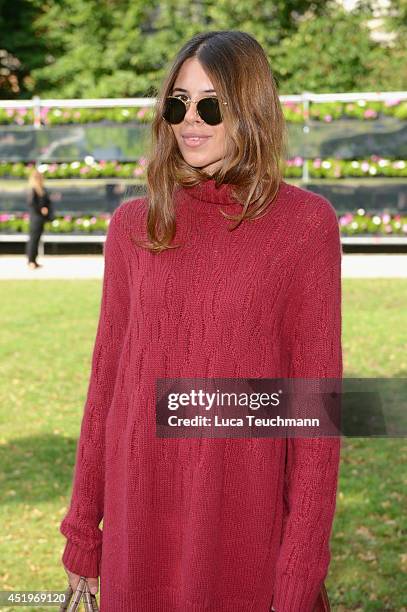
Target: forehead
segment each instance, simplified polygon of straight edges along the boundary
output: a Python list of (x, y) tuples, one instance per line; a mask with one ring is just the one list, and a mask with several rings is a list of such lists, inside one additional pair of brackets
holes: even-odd
[[(188, 90), (184, 88), (177, 87), (173, 87), (172, 90), (173, 91), (179, 91), (183, 93), (189, 94), (192, 93)], [(216, 93), (214, 89), (200, 89), (202, 90), (198, 90), (197, 93)]]
[(181, 67), (175, 80), (172, 88), (189, 94), (194, 93), (213, 93), (215, 90), (211, 81), (199, 61), (195, 58), (188, 58)]

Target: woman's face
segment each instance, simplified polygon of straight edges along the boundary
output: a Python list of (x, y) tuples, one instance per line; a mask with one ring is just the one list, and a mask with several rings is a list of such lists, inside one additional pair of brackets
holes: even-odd
[[(189, 165), (203, 170), (210, 175), (218, 169), (225, 154), (226, 137), (223, 123), (213, 126), (205, 123), (196, 111), (196, 104), (190, 103), (182, 123), (171, 125), (182, 156)], [(189, 58), (183, 64), (179, 71), (172, 90), (171, 95), (177, 95), (184, 94), (196, 102), (203, 97), (216, 96), (213, 85), (199, 62), (196, 58)], [(203, 136), (202, 140), (197, 143), (187, 139), (188, 134)]]

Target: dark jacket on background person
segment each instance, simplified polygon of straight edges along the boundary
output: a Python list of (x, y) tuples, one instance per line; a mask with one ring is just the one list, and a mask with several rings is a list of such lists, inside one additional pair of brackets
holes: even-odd
[[(53, 220), (54, 217), (52, 211), (50, 198), (46, 190), (44, 190), (44, 194), (40, 195), (32, 188), (28, 195), (27, 201), (30, 215), (29, 230), (29, 238), (26, 244), (26, 254), (29, 262), (34, 262), (35, 264), (38, 253), (38, 245), (46, 222)], [(49, 209), (47, 215), (43, 215), (41, 212), (41, 208), (45, 206)]]
[[(33, 214), (42, 217), (45, 221), (48, 220), (51, 208), (51, 203), (49, 195), (45, 189), (43, 195), (39, 195), (35, 190), (36, 189), (31, 189), (28, 198), (28, 205), (30, 210), (30, 214)], [(45, 206), (48, 208), (48, 215), (44, 216), (41, 212), (41, 208)]]

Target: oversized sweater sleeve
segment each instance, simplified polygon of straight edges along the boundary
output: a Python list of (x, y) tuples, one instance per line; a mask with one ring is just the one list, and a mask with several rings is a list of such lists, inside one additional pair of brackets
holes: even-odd
[(109, 226), (104, 247), (104, 272), (98, 324), (92, 357), (90, 377), (77, 447), (71, 500), (69, 509), (60, 526), (60, 531), (67, 539), (62, 558), (63, 565), (72, 572), (90, 577), (98, 577), (100, 570), (102, 539), (102, 530), (98, 527), (103, 517), (104, 499), (104, 447), (105, 423), (113, 395), (117, 371), (128, 322), (130, 297), (129, 286), (129, 265), (122, 248), (123, 242), (123, 232), (121, 226), (122, 206), (113, 213)]
[[(316, 438), (287, 438), (287, 459), (285, 475), (285, 495), (288, 509), (285, 521), (276, 572), (273, 607), (278, 612), (312, 612), (320, 589), (327, 574), (331, 556), (329, 543), (336, 505), (336, 497), (340, 455), (341, 437), (322, 437)], [(329, 206), (322, 207), (322, 220), (317, 234), (311, 235), (301, 266), (301, 278), (297, 298), (293, 300), (295, 321), (286, 331), (287, 347), (289, 359), (289, 378), (338, 379), (340, 384), (343, 376), (341, 330), (341, 263), (342, 253), (339, 228), (334, 207), (326, 200)]]

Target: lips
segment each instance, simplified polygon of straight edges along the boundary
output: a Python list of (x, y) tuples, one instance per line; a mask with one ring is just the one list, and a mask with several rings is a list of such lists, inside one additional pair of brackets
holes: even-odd
[(207, 142), (210, 137), (208, 136), (201, 136), (183, 135), (182, 137), (185, 144), (190, 147), (197, 147)]

